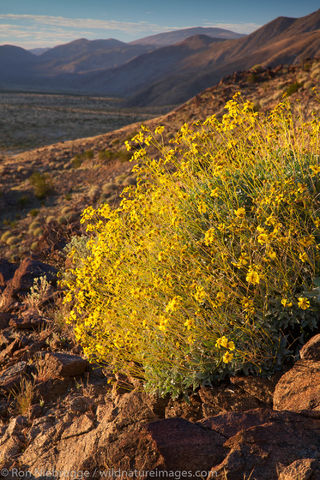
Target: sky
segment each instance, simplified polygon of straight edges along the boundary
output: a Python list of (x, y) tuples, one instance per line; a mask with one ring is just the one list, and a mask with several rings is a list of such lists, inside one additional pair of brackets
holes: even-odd
[(113, 38), (127, 42), (160, 32), (195, 26), (208, 26), (224, 28), (241, 33), (249, 33), (279, 16), (300, 17), (311, 13), (319, 8), (319, 0), (269, 0), (264, 2), (255, 0), (69, 0), (0, 0), (0, 44), (11, 44), (27, 48), (50, 47), (80, 38), (94, 39)]

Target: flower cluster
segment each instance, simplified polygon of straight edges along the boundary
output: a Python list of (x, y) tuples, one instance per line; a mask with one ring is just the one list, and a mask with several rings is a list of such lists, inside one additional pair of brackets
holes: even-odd
[[(73, 267), (65, 275), (66, 302), (70, 304), (69, 322), (73, 325), (76, 336), (90, 360), (102, 362), (111, 370), (142, 377), (149, 390), (176, 395), (189, 387), (195, 387), (206, 381), (223, 378), (227, 373), (244, 369), (259, 372), (265, 368), (269, 373), (289, 350), (289, 345), (299, 345), (298, 339), (289, 337), (314, 325), (317, 304), (309, 294), (319, 273), (320, 201), (319, 120), (315, 117), (307, 121), (298, 116), (294, 118), (289, 103), (281, 104), (268, 114), (254, 112), (251, 104), (236, 97), (226, 104), (226, 113), (220, 121), (214, 115), (201, 124), (183, 125), (175, 137), (166, 141), (163, 126), (152, 132), (145, 127), (126, 145), (133, 150), (134, 171), (138, 177), (137, 185), (125, 188), (120, 206), (112, 211), (106, 203), (95, 210), (90, 207), (83, 213), (82, 222), (86, 225), (88, 236), (85, 256), (73, 248), (71, 253)], [(151, 147), (159, 152), (150, 158), (145, 150)]]

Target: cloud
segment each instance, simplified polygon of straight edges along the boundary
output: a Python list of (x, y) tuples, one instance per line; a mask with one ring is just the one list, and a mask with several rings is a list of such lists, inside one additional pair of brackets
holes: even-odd
[(256, 30), (262, 26), (262, 25), (254, 23), (248, 23), (250, 22), (246, 23), (239, 23), (235, 24), (231, 23), (206, 23), (202, 26), (208, 27), (212, 27), (225, 29), (233, 31), (239, 33), (243, 33), (245, 34), (250, 33)]
[(10, 43), (19, 44), (26, 48), (32, 48), (40, 46), (52, 46), (73, 40), (80, 37), (86, 37), (90, 39), (101, 38), (105, 38), (108, 36), (125, 37), (129, 40), (138, 37), (166, 31), (174, 30), (179, 27), (163, 25), (159, 25), (142, 21), (140, 22), (127, 22), (115, 20), (107, 20), (84, 18), (70, 18), (57, 16), (20, 14), (0, 14), (0, 44), (5, 43)]
[[(189, 28), (190, 26), (180, 27), (164, 25), (160, 25), (144, 21), (138, 22), (127, 22), (115, 20), (96, 19), (86, 18), (70, 18), (58, 16), (21, 14), (0, 14), (0, 44), (6, 43), (17, 44), (27, 48), (33, 48), (41, 46), (49, 47), (74, 40), (81, 37), (85, 37), (90, 39), (105, 38), (112, 36), (129, 41), (136, 38), (158, 33), (175, 30), (179, 28)], [(254, 23), (240, 23), (236, 24), (220, 23), (207, 23), (202, 26), (209, 27), (217, 27), (226, 29), (241, 33), (249, 33), (261, 26)]]
[(147, 31), (163, 30), (164, 29), (171, 30), (177, 27), (162, 26), (146, 22), (126, 22), (114, 20), (104, 20), (84, 18), (70, 18), (58, 16), (35, 15), (23, 14), (4, 14), (0, 15), (0, 20), (7, 20), (30, 22), (34, 24), (79, 29), (89, 29), (112, 30), (125, 32), (136, 33)]

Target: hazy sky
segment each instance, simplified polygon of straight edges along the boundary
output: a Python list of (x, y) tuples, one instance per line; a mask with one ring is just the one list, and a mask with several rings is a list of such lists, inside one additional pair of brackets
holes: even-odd
[(249, 33), (278, 16), (300, 17), (311, 13), (319, 8), (319, 0), (269, 0), (263, 1), (249, 0), (105, 0), (0, 0), (0, 44), (13, 44), (28, 48), (52, 46), (83, 37), (90, 39), (114, 37), (125, 42), (164, 31), (195, 26), (216, 26), (243, 33)]

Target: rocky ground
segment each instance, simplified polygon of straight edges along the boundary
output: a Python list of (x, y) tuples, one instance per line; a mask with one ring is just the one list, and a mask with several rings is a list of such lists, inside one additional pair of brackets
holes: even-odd
[[(267, 480), (320, 480), (320, 332), (307, 343), (300, 352), (301, 357), (290, 369), (270, 378), (234, 377), (224, 383), (211, 388), (203, 387), (185, 399), (156, 398), (145, 394), (141, 385), (136, 379), (112, 378), (106, 376), (102, 366), (88, 364), (64, 320), (64, 311), (57, 282), (58, 270), (64, 266), (65, 258), (64, 247), (73, 235), (81, 232), (79, 214), (87, 205), (107, 201), (116, 206), (122, 187), (135, 181), (123, 144), (139, 128), (136, 124), (105, 135), (58, 144), (2, 160), (0, 168), (0, 214), (2, 223), (0, 255), (0, 474), (3, 478), (32, 478), (110, 478), (143, 475), (147, 478), (207, 478), (238, 480), (246, 479)], [(320, 62), (309, 63), (301, 67), (282, 67), (272, 70), (257, 69), (229, 77), (169, 114), (148, 122), (151, 127), (161, 124), (165, 125), (169, 136), (184, 122), (203, 118), (212, 113), (223, 114), (223, 104), (239, 89), (260, 108), (270, 108), (290, 86), (293, 99), (300, 100), (306, 114), (320, 106), (311, 90), (320, 82)], [(40, 277), (47, 279), (32, 292), (35, 280)], [(31, 177), (34, 172), (41, 174), (36, 183)], [(45, 195), (38, 195), (40, 186)]]
[[(320, 334), (313, 337), (300, 352), (301, 357), (289, 371), (269, 378), (233, 377), (227, 382), (211, 388), (202, 388), (185, 399), (156, 398), (145, 394), (138, 380), (105, 377), (102, 367), (89, 364), (81, 355), (81, 351), (73, 340), (72, 334), (56, 315), (60, 294), (56, 287), (57, 269), (34, 258), (27, 258), (18, 265), (2, 260), (0, 264), (0, 287), (2, 291), (0, 315), (0, 362), (0, 474), (4, 477), (14, 478), (17, 471), (35, 478), (50, 477), (49, 472), (77, 472), (79, 478), (85, 471), (88, 478), (99, 478), (116, 472), (175, 472), (176, 478), (183, 472), (188, 472), (188, 478), (211, 474), (211, 478), (236, 480), (245, 478), (260, 479), (304, 480), (320, 478)], [(46, 276), (49, 287), (41, 298), (29, 294), (35, 278)], [(154, 478), (148, 473), (145, 478)]]

